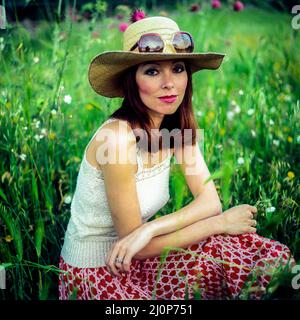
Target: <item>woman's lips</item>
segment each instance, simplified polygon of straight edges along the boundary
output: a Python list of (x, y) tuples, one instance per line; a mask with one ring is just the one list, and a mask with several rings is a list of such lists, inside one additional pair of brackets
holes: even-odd
[(176, 102), (177, 96), (175, 96), (171, 97), (159, 98), (160, 100), (166, 103), (173, 103), (175, 100)]

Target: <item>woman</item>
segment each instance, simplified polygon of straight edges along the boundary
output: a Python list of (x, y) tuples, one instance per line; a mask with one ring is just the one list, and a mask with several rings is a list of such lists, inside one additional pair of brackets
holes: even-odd
[[(124, 97), (122, 105), (96, 132), (85, 150), (71, 207), (71, 216), (66, 233), (60, 260), (60, 268), (67, 273), (61, 273), (59, 281), (59, 299), (166, 299), (194, 299), (196, 292), (204, 299), (239, 298), (251, 276), (252, 282), (250, 298), (260, 298), (265, 289), (275, 268), (282, 266), (290, 266), (295, 263), (288, 248), (276, 241), (264, 238), (256, 234), (255, 207), (247, 204), (239, 205), (222, 213), (222, 207), (213, 181), (205, 182), (211, 175), (196, 143), (197, 127), (191, 104), (192, 89), (191, 74), (202, 69), (218, 69), (225, 54), (211, 53), (192, 53), (194, 46), (190, 33), (182, 32), (174, 21), (165, 17), (150, 17), (132, 23), (124, 33), (123, 51), (105, 52), (92, 59), (89, 71), (89, 80), (92, 87), (98, 94), (109, 97)], [(170, 159), (174, 155), (181, 169), (194, 199), (191, 203), (177, 211), (151, 221), (148, 220), (166, 204), (169, 198), (169, 179)], [(161, 256), (167, 246), (170, 250), (165, 257), (165, 262), (160, 265)], [(184, 129), (190, 129), (189, 134), (184, 134)], [(175, 135), (169, 133), (175, 128)]]

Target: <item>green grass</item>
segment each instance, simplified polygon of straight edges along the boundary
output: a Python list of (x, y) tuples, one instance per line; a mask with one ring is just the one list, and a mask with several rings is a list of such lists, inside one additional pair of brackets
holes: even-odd
[[(19, 25), (2, 35), (4, 47), (0, 53), (0, 157), (0, 263), (7, 263), (7, 290), (0, 290), (0, 299), (57, 299), (57, 288), (58, 260), (65, 230), (70, 214), (70, 205), (65, 197), (73, 194), (83, 151), (92, 134), (109, 115), (120, 106), (121, 99), (108, 99), (96, 95), (89, 86), (87, 76), (89, 62), (98, 52), (121, 49), (122, 43), (122, 34), (117, 28), (119, 21), (110, 16), (98, 21), (72, 23), (69, 19), (59, 24), (41, 22), (33, 34)], [(251, 8), (238, 13), (224, 7), (221, 11), (213, 11), (206, 7), (198, 13), (191, 13), (184, 6), (168, 12), (182, 29), (191, 32), (196, 42), (195, 51), (211, 51), (227, 53), (224, 62), (218, 71), (201, 71), (193, 76), (193, 104), (199, 125), (205, 132), (204, 156), (215, 181), (224, 209), (244, 203), (258, 206), (258, 234), (277, 240), (289, 246), (297, 261), (300, 257), (299, 208), (299, 143), (300, 71), (298, 57), (300, 49), (300, 31), (292, 31), (290, 15)], [(170, 213), (193, 200), (182, 175), (173, 164), (170, 184), (171, 200), (156, 216)], [(299, 292), (290, 289), (290, 274), (279, 273), (271, 284), (266, 299), (290, 297), (299, 300)], [(70, 95), (72, 99), (70, 105), (64, 102), (64, 95)], [(266, 212), (268, 207), (275, 207), (275, 212)], [(93, 38), (92, 31), (98, 31), (99, 37)], [(113, 22), (116, 27), (111, 29), (107, 27)], [(149, 17), (160, 12), (148, 12)]]

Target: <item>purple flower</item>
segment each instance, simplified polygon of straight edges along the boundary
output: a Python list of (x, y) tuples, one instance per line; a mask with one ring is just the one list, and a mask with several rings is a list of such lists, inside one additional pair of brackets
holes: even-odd
[(127, 23), (123, 22), (119, 24), (119, 29), (122, 33), (123, 32), (127, 29), (128, 25)]
[(193, 12), (197, 12), (201, 10), (201, 8), (200, 4), (192, 4), (190, 7), (190, 11)]
[(144, 11), (140, 9), (137, 9), (133, 10), (133, 11), (130, 16), (130, 22), (134, 23), (135, 22), (139, 20), (144, 19), (146, 15)]
[(236, 1), (233, 6), (233, 9), (236, 11), (240, 11), (244, 9), (244, 4), (240, 1)]
[(221, 2), (218, 0), (212, 0), (211, 3), (211, 5), (213, 9), (217, 9), (221, 7)]

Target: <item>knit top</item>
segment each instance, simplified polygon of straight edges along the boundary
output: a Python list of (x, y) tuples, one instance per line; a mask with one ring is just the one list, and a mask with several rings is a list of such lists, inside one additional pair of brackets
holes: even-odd
[[(86, 152), (89, 145), (97, 133), (104, 124), (117, 120), (124, 121), (114, 118), (110, 118), (98, 128), (85, 149), (78, 173), (75, 191), (71, 204), (71, 214), (65, 234), (61, 255), (67, 264), (72, 266), (81, 268), (106, 266), (105, 259), (113, 244), (118, 240), (118, 235), (114, 227), (105, 190), (104, 180), (102, 171), (94, 167), (87, 161)], [(135, 175), (137, 192), (142, 220), (143, 224), (162, 208), (168, 201), (170, 197), (169, 190), (169, 183), (170, 161), (173, 154), (169, 153), (166, 159), (150, 168), (144, 168), (140, 148), (137, 144), (137, 160), (138, 170)]]

